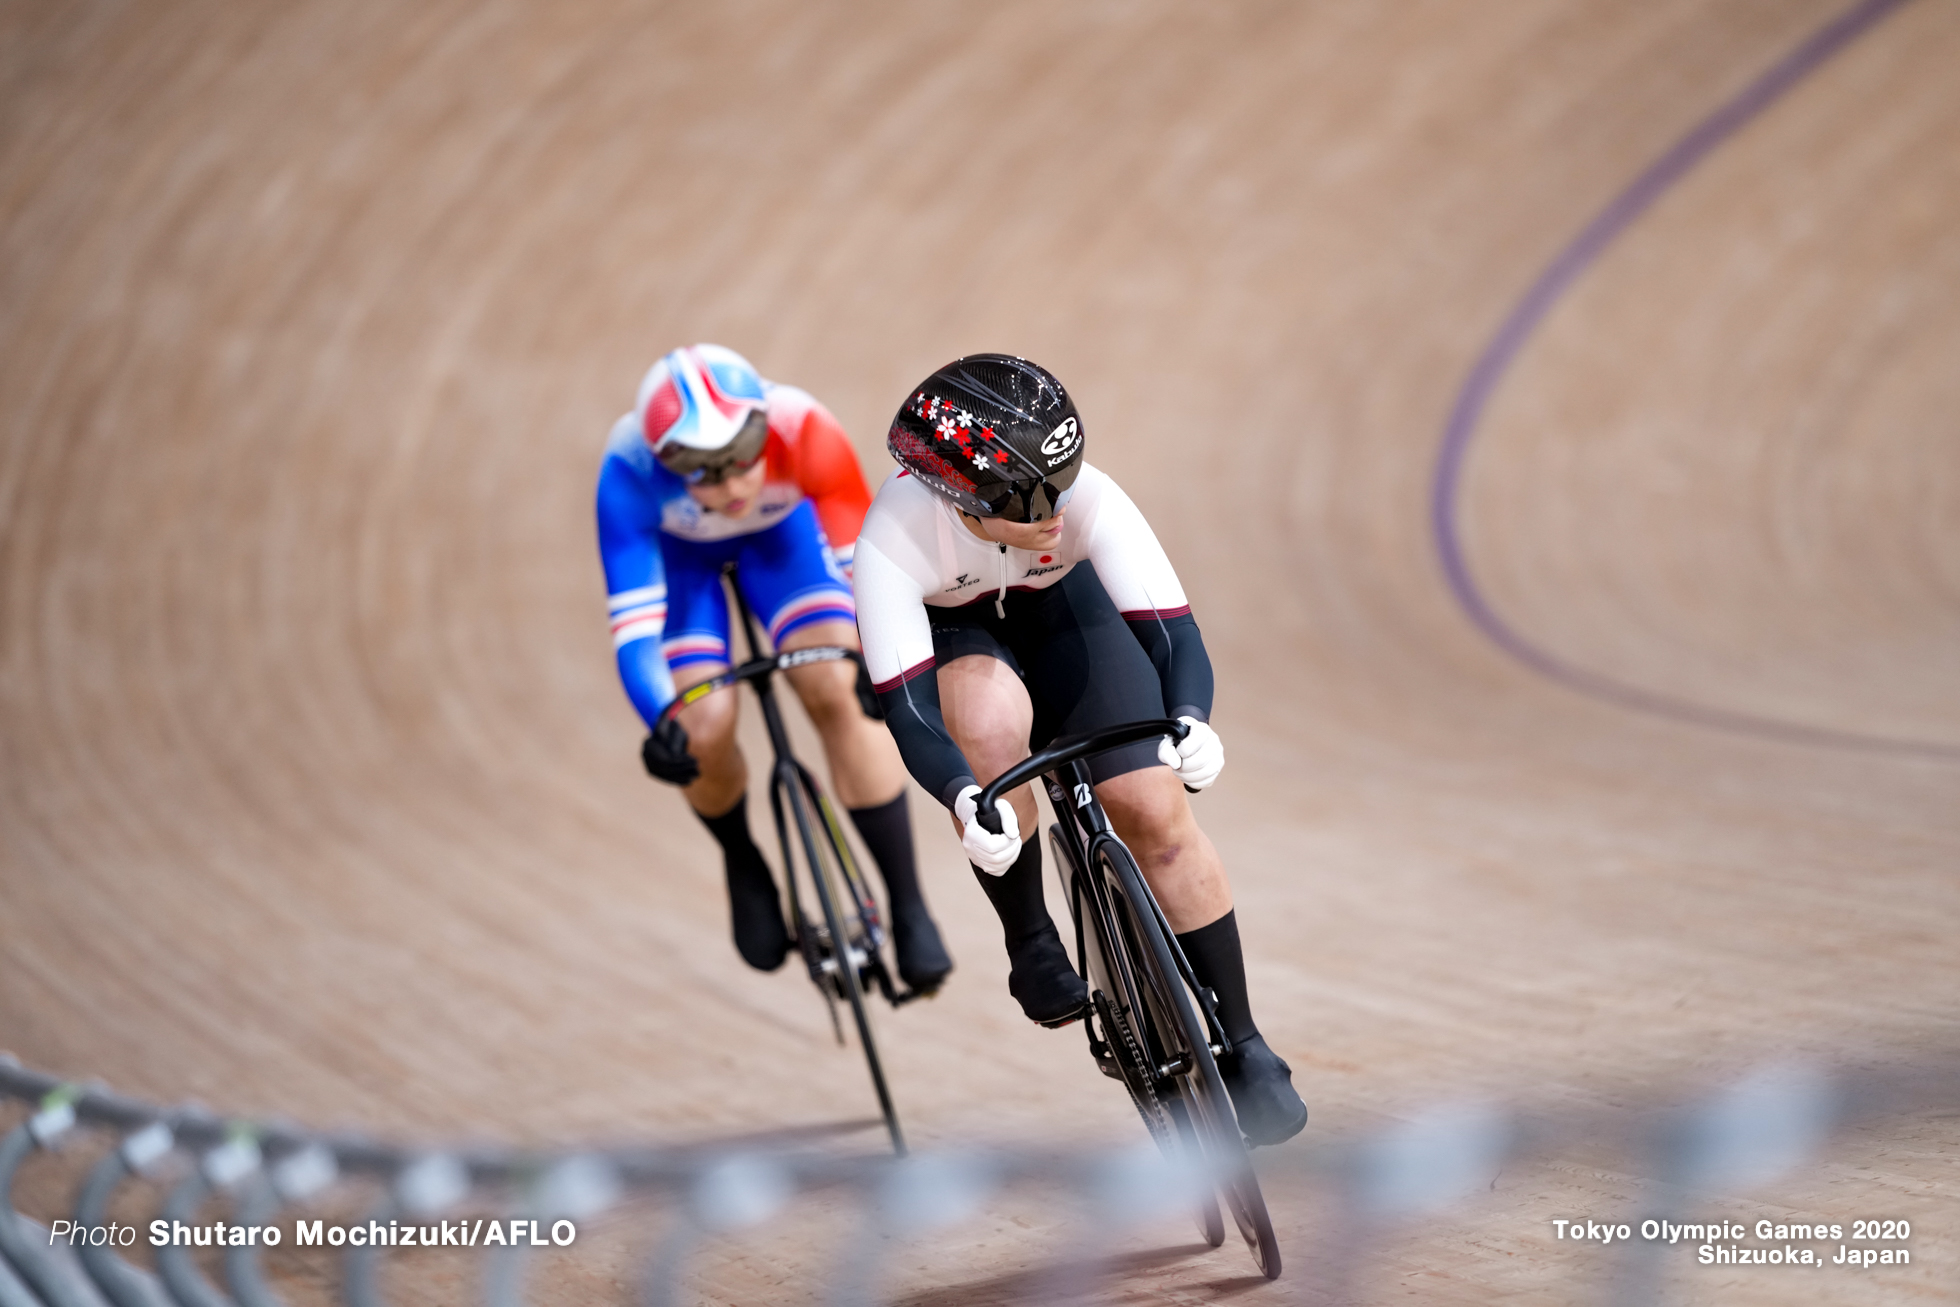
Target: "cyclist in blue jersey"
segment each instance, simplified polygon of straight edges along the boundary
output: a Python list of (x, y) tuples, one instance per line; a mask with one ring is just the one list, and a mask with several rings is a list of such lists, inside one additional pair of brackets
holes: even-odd
[[(729, 664), (729, 615), (722, 582), (724, 565), (734, 563), (744, 596), (779, 651), (833, 644), (858, 647), (850, 559), (871, 496), (849, 440), (826, 408), (800, 389), (766, 382), (740, 354), (703, 343), (668, 353), (644, 377), (636, 407), (613, 427), (597, 486), (597, 519), (619, 674), (630, 699), (651, 730), (642, 748), (643, 765), (657, 778), (676, 784), (723, 849), (735, 943), (748, 964), (767, 971), (781, 965), (791, 943), (774, 877), (750, 833), (746, 815), (747, 765), (735, 740), (736, 696), (711, 694), (660, 725), (663, 711), (683, 689), (721, 673)], [(900, 977), (920, 993), (936, 990), (952, 967), (918, 882), (901, 762), (887, 729), (864, 714), (853, 663), (828, 661), (795, 668), (786, 673), (821, 737), (837, 792), (887, 885)]]

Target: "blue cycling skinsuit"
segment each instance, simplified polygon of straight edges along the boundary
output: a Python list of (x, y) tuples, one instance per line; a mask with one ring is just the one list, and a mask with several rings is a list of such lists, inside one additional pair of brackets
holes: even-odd
[(806, 392), (765, 382), (770, 433), (765, 455), (768, 471), (758, 504), (740, 519), (704, 511), (688, 493), (686, 484), (655, 459), (635, 413), (619, 418), (608, 441), (597, 490), (598, 529), (620, 679), (639, 714), (652, 727), (676, 693), (672, 673), (685, 666), (729, 662), (729, 617), (720, 580), (724, 563), (735, 562), (743, 593), (775, 642), (811, 623), (856, 618), (848, 565), (869, 498), (854, 452), (836, 420)]
[[(703, 509), (682, 479), (655, 458), (639, 413), (619, 418), (609, 438), (597, 488), (598, 528), (619, 677), (633, 705), (651, 730), (676, 696), (675, 673), (729, 664), (730, 617), (722, 581), (725, 565), (736, 564), (736, 582), (775, 646), (814, 623), (855, 621), (850, 561), (871, 495), (848, 437), (826, 408), (800, 389), (762, 381), (768, 427), (763, 485), (752, 508), (737, 518)], [(920, 992), (935, 990), (952, 968), (919, 886), (905, 794), (846, 811), (885, 880), (901, 978)], [(790, 943), (773, 877), (747, 826), (745, 794), (727, 812), (695, 812), (723, 848), (737, 950), (752, 966), (768, 971), (781, 964)]]

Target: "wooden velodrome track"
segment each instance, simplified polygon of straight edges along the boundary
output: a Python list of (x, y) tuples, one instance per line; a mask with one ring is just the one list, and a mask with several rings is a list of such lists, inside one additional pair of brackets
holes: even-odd
[[(908, 385), (956, 353), (1003, 348), (1046, 362), (1078, 395), (1095, 459), (1139, 499), (1179, 566), (1220, 672), (1217, 720), (1233, 764), (1199, 810), (1233, 871), (1261, 1021), (1315, 1110), (1303, 1149), (1469, 1094), (1602, 1106), (1655, 1086), (1710, 1086), (1774, 1056), (1899, 1063), (1952, 1046), (1960, 770), (1960, 5), (1920, 0), (1882, 18), (1679, 178), (1564, 287), (1474, 416), (1444, 542), (1524, 662), (1474, 623), (1443, 565), (1432, 502), (1444, 432), (1466, 376), (1532, 280), (1644, 167), (1840, 11), (1839, 0), (1484, 5), (806, 5), (25, 3), (0, 13), (0, 1048), (134, 1094), (395, 1135), (528, 1141), (694, 1137), (865, 1114), (864, 1078), (800, 977), (747, 973), (731, 953), (713, 848), (673, 793), (646, 780), (606, 635), (589, 500), (602, 436), (660, 350), (712, 338), (825, 399), (882, 477), (882, 430)], [(1134, 1139), (1135, 1117), (1066, 1035), (1029, 1028), (1005, 996), (998, 931), (927, 799), (913, 795), (927, 878), (960, 967), (940, 999), (879, 1017), (895, 1093), (916, 1143), (972, 1138)], [(1665, 1211), (1915, 1219), (1912, 1268), (1804, 1281), (1669, 1263), (1695, 1301), (1951, 1302), (1960, 1293), (1952, 1117), (1849, 1139), (1769, 1200), (1706, 1199)], [(1368, 1291), (1429, 1301), (1572, 1301), (1601, 1258), (1550, 1239), (1552, 1216), (1631, 1216), (1662, 1200), (1638, 1177), (1581, 1159), (1502, 1177), (1445, 1233), (1388, 1248)], [(898, 1273), (918, 1302), (988, 1302), (1054, 1250), (1068, 1214), (1034, 1212), (949, 1236)], [(1198, 1256), (1181, 1222), (1112, 1290), (1126, 1301), (1279, 1300), (1311, 1273), (1253, 1287), (1236, 1249)], [(709, 1252), (694, 1285), (716, 1302), (808, 1301), (819, 1251), (777, 1241)], [(588, 1302), (624, 1268), (572, 1267), (541, 1301)], [(1282, 1244), (1305, 1249), (1311, 1213), (1279, 1210)]]

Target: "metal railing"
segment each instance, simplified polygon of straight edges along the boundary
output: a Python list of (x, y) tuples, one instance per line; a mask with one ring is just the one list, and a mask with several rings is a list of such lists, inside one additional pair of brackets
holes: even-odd
[[(646, 1305), (683, 1302), (692, 1260), (711, 1240), (769, 1226), (812, 1197), (850, 1212), (858, 1233), (840, 1241), (823, 1300), (847, 1305), (878, 1302), (890, 1249), (921, 1246), (1019, 1191), (1065, 1207), (1077, 1249), (1028, 1278), (1021, 1291), (995, 1286), (988, 1301), (1087, 1299), (1125, 1272), (1109, 1255), (1125, 1237), (1178, 1222), (1214, 1179), (1167, 1161), (1152, 1149), (994, 1146), (925, 1150), (906, 1158), (841, 1150), (838, 1141), (879, 1124), (868, 1120), (683, 1145), (569, 1150), (410, 1148), (279, 1124), (224, 1119), (198, 1107), (166, 1109), (27, 1069), (0, 1054), (0, 1099), (18, 1102), (20, 1120), (0, 1140), (0, 1307), (265, 1307), (278, 1303), (257, 1244), (228, 1246), (201, 1268), (191, 1245), (155, 1247), (153, 1271), (123, 1255), (149, 1243), (149, 1226), (111, 1228), (106, 1215), (124, 1183), (138, 1177), (163, 1196), (153, 1219), (190, 1231), (214, 1202), (236, 1227), (285, 1224), (279, 1248), (305, 1230), (341, 1234), (338, 1296), (355, 1307), (382, 1304), (381, 1267), (399, 1243), (365, 1236), (437, 1228), (481, 1252), (473, 1296), (499, 1307), (525, 1302), (533, 1249), (607, 1212), (664, 1220), (634, 1293)], [(1802, 1062), (1768, 1066), (1716, 1092), (1674, 1101), (1626, 1096), (1636, 1107), (1525, 1111), (1486, 1101), (1443, 1104), (1361, 1138), (1299, 1143), (1254, 1154), (1278, 1213), (1287, 1205), (1314, 1212), (1275, 1291), (1280, 1301), (1358, 1301), (1373, 1249), (1419, 1222), (1446, 1221), (1464, 1198), (1486, 1190), (1504, 1170), (1533, 1160), (1609, 1153), (1660, 1193), (1753, 1193), (1816, 1160), (1839, 1131), (1960, 1104), (1960, 1056), (1832, 1072)], [(14, 1176), (29, 1157), (91, 1134), (114, 1142), (89, 1166), (67, 1217), (42, 1225), (15, 1211)], [(1568, 1298), (1655, 1302), (1663, 1297), (1665, 1239), (1626, 1237)], [(1615, 1216), (1634, 1231), (1645, 1212)]]

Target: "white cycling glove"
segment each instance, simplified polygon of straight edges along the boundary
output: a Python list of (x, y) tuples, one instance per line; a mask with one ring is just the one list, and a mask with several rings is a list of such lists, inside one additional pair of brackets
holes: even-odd
[(970, 785), (959, 791), (952, 811), (963, 827), (962, 846), (969, 860), (982, 871), (995, 876), (1003, 875), (1017, 860), (1022, 844), (1018, 828), (1018, 817), (1011, 803), (1003, 799), (996, 802), (996, 811), (1001, 819), (1002, 833), (997, 835), (986, 830), (976, 819), (977, 807), (976, 798), (981, 792), (981, 786)]
[(1209, 725), (1189, 716), (1178, 719), (1191, 728), (1184, 740), (1174, 745), (1168, 737), (1161, 739), (1158, 752), (1159, 760), (1174, 771), (1186, 786), (1194, 790), (1204, 790), (1216, 780), (1224, 765), (1224, 750), (1219, 736)]

